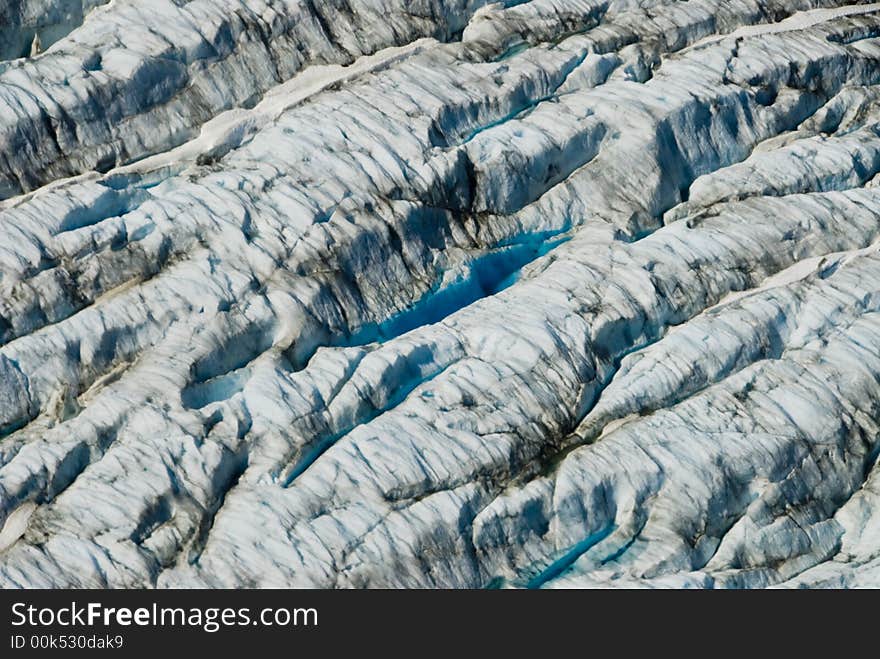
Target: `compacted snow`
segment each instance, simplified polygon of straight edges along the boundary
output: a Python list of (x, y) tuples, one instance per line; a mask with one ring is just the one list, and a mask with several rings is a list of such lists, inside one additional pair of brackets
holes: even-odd
[(880, 5), (816, 0), (190, 0), (0, 0), (0, 133), (0, 587), (288, 587), (880, 586), (880, 69)]

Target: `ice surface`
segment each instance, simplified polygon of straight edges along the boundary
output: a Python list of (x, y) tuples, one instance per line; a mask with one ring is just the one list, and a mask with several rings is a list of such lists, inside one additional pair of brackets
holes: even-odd
[[(19, 41), (0, 66), (0, 587), (90, 586), (538, 587), (625, 586), (667, 587), (868, 586), (880, 584), (880, 101), (880, 6), (826, 1), (437, 0), (89, 2), (47, 27), (49, 0), (0, 0)], [(40, 53), (29, 46), (46, 29)]]

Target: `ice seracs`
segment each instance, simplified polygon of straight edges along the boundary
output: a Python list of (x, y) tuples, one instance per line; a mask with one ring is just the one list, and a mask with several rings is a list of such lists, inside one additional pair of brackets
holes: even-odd
[(150, 3), (117, 0), (95, 11), (38, 57), (0, 63), (0, 530), (0, 584), (7, 587), (64, 586), (560, 587), (607, 586), (781, 587), (876, 584), (878, 571), (877, 502), (880, 263), (879, 7), (868, 3), (715, 1), (665, 2), (429, 2), (417, 13), (405, 2)]

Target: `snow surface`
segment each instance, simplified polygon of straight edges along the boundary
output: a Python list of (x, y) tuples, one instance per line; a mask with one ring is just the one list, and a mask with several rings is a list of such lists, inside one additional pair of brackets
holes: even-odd
[[(880, 64), (880, 5), (810, 0), (543, 0), (496, 2), (469, 0), (320, 0), (117, 0), (58, 19), (42, 53), (4, 53), (0, 73), (0, 587), (258, 587), (751, 587), (876, 586), (880, 583)], [(49, 0), (0, 0), (0, 12), (20, 34), (42, 30), (27, 16), (48, 15)]]

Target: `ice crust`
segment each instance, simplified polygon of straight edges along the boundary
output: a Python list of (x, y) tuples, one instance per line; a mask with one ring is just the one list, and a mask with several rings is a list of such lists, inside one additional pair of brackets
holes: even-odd
[[(11, 48), (0, 59), (0, 207), (0, 587), (789, 587), (880, 586), (880, 5), (829, 1), (373, 0), (111, 0), (56, 18), (43, 53)], [(52, 0), (0, 0), (15, 34), (47, 30)]]

